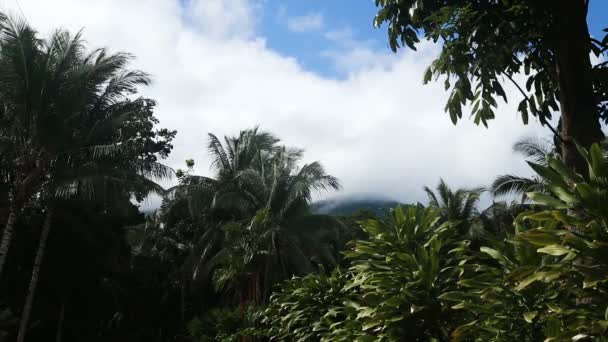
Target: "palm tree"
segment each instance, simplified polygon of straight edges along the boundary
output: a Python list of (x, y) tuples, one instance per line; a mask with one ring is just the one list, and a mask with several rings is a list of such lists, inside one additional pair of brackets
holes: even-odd
[(33, 146), (33, 133), (37, 130), (36, 115), (36, 107), (41, 101), (35, 97), (40, 95), (40, 81), (34, 61), (40, 58), (42, 43), (36, 37), (36, 32), (23, 22), (9, 19), (0, 12), (0, 100), (2, 105), (0, 111), (0, 161), (2, 177), (8, 188), (8, 205), (9, 211), (0, 246), (0, 277), (12, 239), (19, 211), (34, 193), (32, 184), (39, 176), (39, 169), (35, 165), (36, 150)]
[[(227, 259), (219, 261), (220, 266), (214, 273), (216, 286), (221, 289), (226, 285), (249, 284), (246, 294), (241, 294), (242, 300), (260, 304), (269, 294), (272, 285), (294, 274), (304, 274), (313, 270), (315, 265), (322, 265), (329, 268), (335, 266), (338, 262), (339, 251), (337, 251), (339, 224), (336, 219), (323, 215), (309, 215), (308, 208), (313, 191), (322, 191), (330, 189), (339, 189), (339, 183), (336, 178), (326, 174), (320, 163), (316, 162), (304, 165), (300, 168), (296, 168), (296, 162), (301, 154), (283, 148), (271, 158), (270, 171), (266, 174), (267, 180), (263, 181), (261, 171), (250, 170), (242, 185), (262, 206), (246, 229), (247, 234), (237, 234), (241, 239), (228, 238)], [(232, 226), (238, 232), (242, 232), (240, 228)], [(235, 269), (235, 264), (245, 268)], [(236, 262), (235, 255), (240, 259)]]
[(534, 205), (522, 204), (516, 201), (510, 202), (500, 201), (498, 202), (494, 202), (480, 213), (479, 219), (485, 231), (492, 232), (492, 240), (497, 239), (504, 239), (515, 234), (514, 226), (513, 226), (516, 219), (519, 214), (525, 211), (535, 209)]
[[(87, 54), (80, 33), (73, 36), (64, 31), (58, 31), (47, 41), (40, 41), (25, 22), (7, 20), (0, 34), (0, 99), (5, 107), (2, 123), (3, 140), (13, 148), (2, 156), (3, 163), (15, 165), (15, 176), (9, 174), (7, 178), (12, 179), (12, 207), (31, 198), (40, 203), (44, 208), (45, 217), (19, 330), (18, 342), (24, 339), (47, 240), (58, 200), (74, 196), (94, 198), (103, 190), (116, 196), (143, 195), (150, 191), (163, 191), (147, 177), (167, 177), (171, 171), (157, 162), (155, 154), (166, 154), (167, 145), (174, 133), (166, 131), (155, 133), (151, 130), (155, 119), (150, 115), (154, 102), (142, 99), (131, 100), (127, 96), (136, 92), (137, 86), (149, 84), (149, 77), (144, 73), (124, 69), (131, 56), (124, 54), (109, 55), (103, 48)], [(11, 222), (16, 215), (12, 209), (1, 245), (3, 249), (2, 262), (10, 244)], [(161, 138), (152, 145), (156, 138)]]
[(479, 248), (484, 232), (483, 228), (479, 223), (479, 212), (477, 206), (479, 202), (481, 194), (485, 190), (481, 188), (464, 189), (462, 188), (455, 190), (450, 189), (448, 185), (441, 179), (436, 189), (436, 193), (428, 187), (424, 187), (424, 191), (426, 192), (429, 199), (429, 207), (436, 209), (440, 217), (443, 222), (453, 222), (453, 226), (459, 233), (461, 237), (467, 237), (470, 241), (471, 248), (475, 250)]
[(214, 135), (210, 134), (209, 150), (212, 157), (216, 179), (184, 174), (181, 180), (181, 185), (176, 188), (174, 201), (187, 200), (191, 216), (196, 218), (203, 230), (191, 256), (186, 263), (194, 279), (213, 279), (218, 289), (236, 291), (241, 297), (241, 303), (250, 302), (258, 304), (268, 295), (271, 285), (291, 274), (310, 272), (315, 263), (328, 265), (337, 263), (338, 255), (336, 247), (338, 220), (324, 216), (309, 215), (308, 207), (314, 192), (340, 188), (337, 179), (327, 174), (320, 163), (316, 162), (299, 167), (298, 163), (303, 154), (302, 150), (284, 147), (278, 144), (279, 140), (271, 134), (259, 131), (257, 127), (250, 130), (241, 131), (237, 137), (225, 137), (223, 143)]
[(259, 131), (258, 127), (239, 132), (238, 136), (229, 137), (225, 136), (223, 144), (218, 137), (213, 134), (209, 133), (209, 139), (208, 148), (212, 161), (211, 167), (215, 169), (217, 179), (221, 181), (224, 180), (231, 180), (237, 177), (240, 172), (255, 166), (260, 167), (264, 158), (276, 152), (277, 146), (279, 139), (267, 132)]
[[(513, 195), (521, 197), (522, 202), (526, 200), (526, 193), (536, 191), (543, 191), (545, 185), (540, 177), (534, 176), (530, 177), (531, 178), (508, 174), (499, 176), (495, 179), (490, 188), (491, 193), (496, 197), (508, 195)], [(516, 153), (523, 155), (527, 161), (537, 163), (544, 165), (546, 162), (546, 156), (550, 156), (559, 157), (559, 153), (555, 146), (549, 141), (531, 138), (521, 138), (514, 144), (513, 149)]]
[(436, 189), (436, 193), (428, 187), (423, 187), (429, 199), (429, 206), (437, 208), (443, 221), (451, 220), (460, 222), (460, 225), (467, 225), (473, 220), (477, 218), (479, 214), (477, 207), (481, 194), (484, 190), (483, 188), (461, 189), (453, 190), (441, 179)]

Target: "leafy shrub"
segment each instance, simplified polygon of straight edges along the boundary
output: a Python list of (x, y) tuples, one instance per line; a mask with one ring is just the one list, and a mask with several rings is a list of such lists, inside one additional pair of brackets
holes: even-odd
[(246, 334), (246, 329), (250, 327), (251, 321), (249, 318), (255, 317), (253, 308), (239, 309), (225, 309), (215, 309), (208, 311), (205, 315), (193, 319), (188, 325), (188, 331), (195, 341), (202, 342), (233, 342), (238, 341), (241, 336)]
[(357, 241), (353, 249), (345, 254), (352, 265), (346, 273), (336, 271), (330, 275), (321, 274), (292, 279), (271, 299), (269, 307), (264, 313), (263, 323), (268, 326), (267, 335), (279, 340), (293, 339), (297, 341), (378, 341), (447, 339), (452, 328), (463, 322), (462, 310), (455, 310), (443, 304), (439, 296), (455, 287), (459, 272), (458, 265), (467, 250), (467, 241), (457, 241), (453, 223), (439, 224), (440, 217), (435, 209), (413, 206), (405, 210), (399, 207), (394, 210), (389, 218), (382, 220), (369, 220), (362, 223), (362, 228), (370, 237), (364, 241)]

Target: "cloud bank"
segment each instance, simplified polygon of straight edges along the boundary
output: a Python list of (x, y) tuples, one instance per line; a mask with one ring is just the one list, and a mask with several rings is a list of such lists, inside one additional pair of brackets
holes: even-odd
[[(328, 78), (302, 67), (295, 56), (286, 56), (270, 49), (256, 29), (264, 10), (264, 2), (249, 0), (104, 0), (20, 0), (21, 7), (29, 22), (45, 35), (60, 27), (75, 31), (84, 27), (84, 35), (91, 47), (107, 46), (113, 51), (128, 51), (138, 56), (133, 66), (152, 73), (155, 83), (141, 93), (158, 100), (157, 114), (163, 127), (178, 130), (174, 151), (167, 163), (174, 168), (183, 167), (184, 159), (195, 158), (197, 173), (209, 175), (209, 160), (206, 154), (206, 133), (231, 134), (256, 125), (281, 137), (287, 144), (305, 148), (307, 161), (320, 160), (328, 171), (342, 180), (344, 193), (379, 193), (404, 202), (424, 200), (423, 185), (435, 186), (441, 176), (452, 186), (488, 185), (497, 174), (510, 173), (530, 174), (521, 158), (512, 154), (511, 145), (521, 136), (538, 134), (542, 129), (536, 124), (524, 126), (514, 110), (519, 98), (515, 90), (509, 90), (511, 104), (500, 106), (496, 120), (486, 130), (465, 119), (455, 127), (443, 111), (446, 95), (441, 84), (422, 86), (423, 71), (439, 50), (434, 45), (422, 45), (419, 52), (401, 52), (397, 56), (388, 51), (377, 51), (352, 37), (347, 31), (327, 33), (325, 39), (335, 39), (332, 49), (319, 53), (331, 57), (344, 76), (340, 79)], [(0, 6), (17, 12), (13, 1), (3, 1)], [(320, 26), (313, 20), (304, 24), (310, 28)]]

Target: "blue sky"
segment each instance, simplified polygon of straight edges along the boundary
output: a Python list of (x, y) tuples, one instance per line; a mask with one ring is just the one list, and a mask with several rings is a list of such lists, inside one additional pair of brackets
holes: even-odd
[[(283, 54), (295, 57), (304, 67), (329, 77), (342, 77), (331, 59), (323, 55), (323, 52), (335, 46), (336, 42), (326, 37), (327, 33), (336, 32), (350, 32), (352, 39), (380, 52), (388, 51), (385, 28), (377, 29), (373, 28), (372, 22), (376, 12), (376, 8), (373, 0), (268, 0), (263, 3), (259, 18), (259, 34), (266, 38), (269, 47)], [(608, 27), (608, 0), (591, 0), (589, 19), (590, 29), (593, 35), (603, 37), (602, 29)], [(291, 18), (302, 17), (307, 16), (319, 16), (322, 24), (317, 28), (311, 28), (302, 32), (295, 32), (287, 27), (287, 21)], [(405, 49), (402, 53), (408, 53)]]
[[(264, 6), (264, 14), (261, 19), (260, 33), (267, 38), (269, 47), (287, 55), (296, 56), (305, 67), (328, 76), (336, 76), (337, 71), (329, 57), (323, 56), (322, 52), (335, 46), (336, 42), (328, 39), (327, 34), (333, 32), (349, 32), (354, 40), (362, 42), (377, 50), (383, 50), (388, 49), (384, 29), (373, 29), (373, 20), (375, 13), (374, 3), (370, 0), (334, 0), (330, 1), (322, 0), (268, 0)], [(322, 19), (321, 28), (298, 32), (291, 31), (286, 25), (288, 18), (319, 15)]]
[(604, 33), (602, 31), (603, 29), (608, 28), (608, 1), (604, 0), (591, 0), (589, 12), (588, 19), (589, 24), (592, 35), (599, 37), (603, 37)]

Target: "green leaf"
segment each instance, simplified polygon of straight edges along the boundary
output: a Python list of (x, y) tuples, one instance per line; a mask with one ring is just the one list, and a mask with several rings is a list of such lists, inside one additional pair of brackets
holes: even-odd
[(541, 247), (558, 244), (562, 240), (558, 236), (552, 233), (546, 231), (541, 228), (537, 228), (539, 229), (534, 229), (530, 230), (520, 233), (516, 236), (516, 239), (525, 241), (533, 245)]
[(586, 183), (579, 183), (575, 185), (575, 188), (577, 192), (583, 200), (588, 202), (593, 200), (594, 196), (592, 187)]
[(502, 262), (503, 264), (507, 264), (512, 265), (512, 262), (505, 257), (502, 253), (494, 249), (487, 247), (481, 247), (479, 252), (485, 253), (489, 255), (493, 258), (497, 260)]
[(563, 181), (561, 176), (550, 168), (531, 162), (527, 162), (530, 167), (539, 175), (550, 183), (562, 185), (566, 185)]
[(606, 176), (606, 172), (605, 167), (606, 163), (605, 162), (604, 156), (601, 149), (597, 143), (592, 145), (589, 152), (591, 165), (590, 170), (590, 175), (592, 179)]
[(548, 162), (549, 166), (553, 169), (559, 174), (561, 175), (564, 180), (568, 180), (576, 182), (581, 180), (581, 178), (564, 163), (564, 162), (559, 159), (555, 158), (548, 158)]
[(564, 255), (571, 252), (571, 250), (564, 246), (560, 245), (550, 245), (543, 248), (538, 249), (537, 252), (547, 254), (554, 256), (559, 256)]
[(362, 326), (362, 330), (365, 331), (375, 327), (383, 323), (382, 320), (378, 319), (376, 319), (369, 322), (367, 323)]
[(570, 192), (570, 189), (559, 185), (552, 184), (548, 184), (547, 187), (551, 192), (563, 202), (570, 206), (572, 206), (576, 205), (579, 201), (580, 200), (576, 197), (575, 193)]
[(523, 314), (524, 318), (527, 323), (533, 323), (534, 318), (538, 315), (538, 311), (530, 311), (532, 312), (527, 312)]
[(524, 125), (527, 125), (529, 121), (528, 104), (527, 100), (523, 100), (520, 104), (518, 108), (518, 110), (521, 114)]
[(433, 72), (431, 67), (428, 67), (425, 71), (423, 82), (425, 84), (429, 83), (432, 79)]
[(555, 209), (567, 209), (568, 207), (566, 204), (555, 198), (549, 195), (543, 193), (537, 192), (530, 192), (526, 194), (530, 199), (531, 199), (537, 203), (549, 206)]
[(553, 272), (537, 272), (522, 280), (516, 288), (518, 290), (522, 290), (527, 287), (534, 282), (541, 280), (549, 281), (554, 279), (560, 276), (561, 274), (562, 273), (555, 271), (551, 271)]

